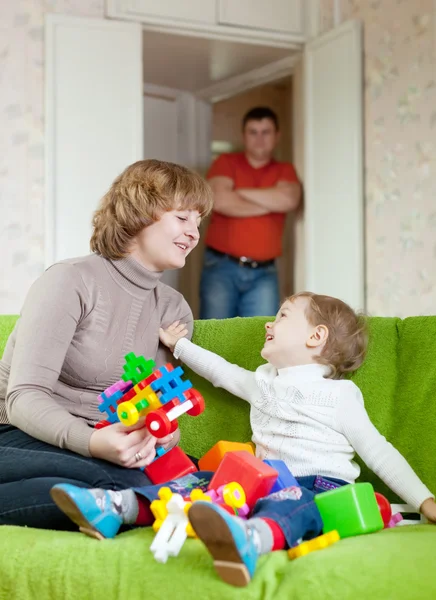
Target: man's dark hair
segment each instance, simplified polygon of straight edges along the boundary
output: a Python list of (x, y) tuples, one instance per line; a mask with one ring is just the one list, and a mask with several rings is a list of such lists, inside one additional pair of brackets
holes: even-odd
[(270, 119), (274, 124), (277, 131), (279, 130), (279, 124), (277, 114), (271, 109), (267, 107), (256, 107), (251, 109), (247, 112), (243, 118), (242, 125), (242, 129), (245, 130), (245, 127), (248, 121), (254, 120), (259, 121), (263, 119)]

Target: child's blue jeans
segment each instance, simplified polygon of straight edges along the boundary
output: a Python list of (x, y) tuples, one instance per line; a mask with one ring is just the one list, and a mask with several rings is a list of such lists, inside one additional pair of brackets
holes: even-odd
[(287, 488), (258, 500), (254, 507), (251, 517), (262, 518), (267, 518), (277, 523), (282, 531), (289, 547), (295, 546), (302, 540), (308, 540), (318, 536), (322, 533), (323, 523), (318, 509), (314, 501), (314, 495), (348, 484), (344, 481), (317, 476), (296, 478), (301, 487)]
[[(250, 517), (267, 518), (276, 522), (282, 530), (289, 548), (299, 543), (301, 539), (312, 539), (322, 533), (323, 523), (317, 507), (313, 499), (315, 495), (348, 484), (345, 481), (317, 476), (296, 478), (301, 487), (293, 487), (285, 489), (260, 499), (256, 503)], [(202, 471), (194, 473), (182, 478), (167, 483), (174, 493), (180, 493), (183, 497), (188, 497), (193, 488), (199, 487), (205, 491), (214, 473)], [(151, 501), (157, 498), (157, 493), (161, 485), (132, 488), (137, 493)]]

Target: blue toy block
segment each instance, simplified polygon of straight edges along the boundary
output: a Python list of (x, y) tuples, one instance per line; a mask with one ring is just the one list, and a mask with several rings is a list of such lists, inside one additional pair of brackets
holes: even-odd
[(101, 413), (106, 412), (107, 416), (107, 421), (112, 424), (120, 421), (117, 414), (117, 401), (122, 398), (125, 392), (121, 391), (117, 391), (108, 398), (104, 392), (100, 395), (101, 401), (98, 407)]
[(162, 404), (163, 405), (169, 402), (177, 397), (182, 404), (185, 400), (183, 393), (192, 387), (192, 383), (188, 380), (184, 381), (181, 378), (184, 372), (182, 368), (179, 365), (175, 370), (170, 371), (164, 366), (159, 369), (162, 376), (151, 383), (150, 386), (155, 393), (160, 392), (161, 394), (159, 399)]
[(280, 460), (263, 460), (264, 463), (268, 465), (274, 469), (278, 472), (278, 477), (273, 487), (270, 492), (270, 494), (281, 490), (285, 488), (294, 487), (300, 487), (296, 479), (289, 470), (284, 461)]

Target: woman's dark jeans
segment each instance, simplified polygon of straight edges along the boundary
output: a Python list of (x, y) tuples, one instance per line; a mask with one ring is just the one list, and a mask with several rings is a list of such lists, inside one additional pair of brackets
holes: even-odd
[(9, 425), (0, 425), (0, 525), (17, 525), (48, 529), (67, 530), (76, 530), (77, 526), (63, 513), (59, 510), (50, 497), (49, 491), (55, 484), (68, 483), (82, 487), (112, 489), (117, 490), (148, 485), (150, 482), (143, 472), (137, 469), (127, 469), (102, 460), (85, 457), (68, 450), (61, 449), (40, 441)]

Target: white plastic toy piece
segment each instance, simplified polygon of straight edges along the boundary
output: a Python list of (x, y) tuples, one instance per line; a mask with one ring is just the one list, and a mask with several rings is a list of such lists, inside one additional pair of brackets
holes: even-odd
[(156, 561), (163, 563), (167, 562), (168, 557), (174, 557), (178, 555), (187, 537), (187, 528), (189, 522), (186, 511), (190, 503), (185, 502), (180, 494), (173, 494), (166, 506), (168, 514), (157, 533), (150, 547)]
[(398, 513), (415, 514), (417, 518), (411, 519), (403, 519), (396, 525), (398, 526), (415, 525), (428, 523), (428, 520), (411, 506), (407, 504), (391, 504), (392, 514)]

